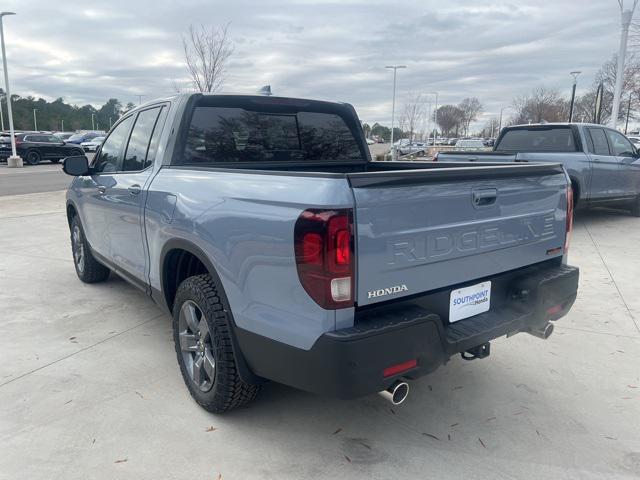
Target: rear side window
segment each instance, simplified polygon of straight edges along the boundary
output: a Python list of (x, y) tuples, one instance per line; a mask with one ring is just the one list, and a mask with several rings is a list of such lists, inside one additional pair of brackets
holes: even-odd
[(194, 111), (188, 130), (184, 153), (179, 163), (200, 165), (224, 163), (297, 162), (350, 162), (362, 160), (357, 140), (342, 117), (335, 114), (307, 111), (287, 113), (273, 113), (229, 107), (197, 106)]
[(588, 131), (591, 138), (591, 143), (589, 146), (590, 152), (599, 155), (610, 155), (608, 143), (603, 129), (599, 128), (589, 128)]
[(559, 128), (520, 128), (506, 131), (496, 148), (496, 151), (519, 151), (517, 150), (532, 152), (576, 152), (576, 147), (572, 129), (568, 127), (561, 127)]
[(139, 112), (129, 140), (126, 151), (122, 170), (127, 171), (139, 171), (146, 168), (146, 159), (151, 137), (161, 108), (153, 108)]

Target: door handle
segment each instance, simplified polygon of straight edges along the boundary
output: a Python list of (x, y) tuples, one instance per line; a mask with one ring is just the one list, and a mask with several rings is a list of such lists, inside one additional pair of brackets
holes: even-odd
[(136, 184), (135, 184), (128, 187), (128, 190), (131, 195), (137, 195), (141, 192), (141, 188), (140, 185)]
[(106, 187), (101, 185), (99, 186), (98, 187), (98, 192), (101, 194), (105, 194), (106, 192)]

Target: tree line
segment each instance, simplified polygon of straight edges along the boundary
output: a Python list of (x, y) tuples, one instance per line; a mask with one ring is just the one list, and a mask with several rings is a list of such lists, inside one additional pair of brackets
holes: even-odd
[[(124, 106), (118, 99), (111, 98), (105, 104), (98, 108), (88, 104), (80, 106), (66, 103), (60, 98), (50, 102), (42, 98), (37, 99), (31, 96), (24, 97), (13, 94), (12, 99), (12, 106), (14, 125), (15, 130), (34, 130), (47, 131), (106, 130), (125, 112), (134, 107), (134, 104), (130, 102)], [(0, 88), (0, 106), (2, 113), (3, 130), (9, 130), (8, 113), (5, 92)]]

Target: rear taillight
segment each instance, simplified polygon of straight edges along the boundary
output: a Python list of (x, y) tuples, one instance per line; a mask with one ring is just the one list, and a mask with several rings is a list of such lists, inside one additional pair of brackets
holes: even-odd
[(299, 217), (295, 225), (294, 240), (296, 261), (298, 273), (301, 283), (308, 294), (322, 307), (326, 309), (335, 309), (353, 306), (353, 279), (354, 275), (353, 258), (353, 228), (352, 221), (353, 217), (351, 209), (340, 209), (324, 210), (310, 209), (303, 212)]
[(566, 233), (564, 249), (566, 255), (568, 251), (570, 243), (573, 226), (573, 213), (574, 208), (573, 195), (573, 189), (570, 183), (567, 189), (567, 202)]

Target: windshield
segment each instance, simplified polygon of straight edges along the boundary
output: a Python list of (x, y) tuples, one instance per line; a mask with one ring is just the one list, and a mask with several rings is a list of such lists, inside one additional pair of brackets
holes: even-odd
[(516, 128), (511, 130), (507, 130), (494, 150), (498, 151), (517, 151), (540, 152), (572, 152), (576, 151), (573, 133), (569, 126), (547, 127)]

